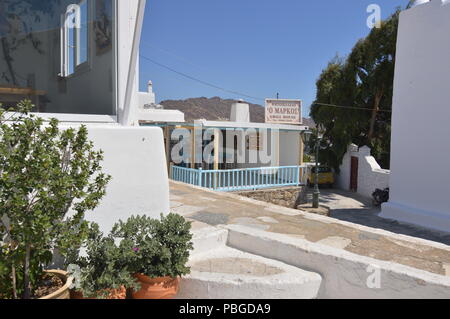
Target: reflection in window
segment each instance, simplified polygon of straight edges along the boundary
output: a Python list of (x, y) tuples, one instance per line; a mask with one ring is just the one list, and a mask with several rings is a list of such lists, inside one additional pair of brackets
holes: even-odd
[[(66, 19), (68, 19), (71, 23), (71, 25), (66, 26), (66, 38), (63, 40), (66, 47), (66, 55), (63, 59), (67, 68), (67, 69), (63, 75), (65, 76), (75, 73), (75, 50), (76, 46), (75, 37), (75, 32), (76, 28), (74, 27), (77, 22), (76, 12), (74, 8), (73, 11), (67, 15)], [(66, 23), (69, 24), (68, 20)]]
[(80, 2), (80, 26), (77, 46), (78, 50), (78, 60), (77, 65), (80, 65), (88, 61), (88, 0)]
[(79, 67), (88, 61), (88, 35), (89, 31), (88, 18), (88, 0), (84, 0), (77, 4), (72, 4), (68, 6), (67, 11), (63, 16), (62, 20), (63, 22), (61, 37), (62, 49), (62, 55), (61, 59), (62, 63), (62, 69), (61, 76), (66, 77), (75, 73)]
[(7, 107), (15, 107), (17, 102), (26, 98), (31, 99), (37, 112), (112, 115), (116, 115), (115, 93), (116, 75), (114, 49), (115, 0), (0, 0), (0, 103)]

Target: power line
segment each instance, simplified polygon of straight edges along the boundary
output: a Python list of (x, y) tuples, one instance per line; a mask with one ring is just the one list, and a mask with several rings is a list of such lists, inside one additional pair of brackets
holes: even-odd
[(198, 69), (206, 70), (206, 68), (202, 66), (200, 66), (192, 62), (186, 58), (159, 47), (155, 46), (143, 41), (141, 41), (141, 45), (144, 45), (150, 48), (158, 50), (184, 63), (186, 63)]
[[(265, 98), (255, 97), (247, 94), (232, 90), (227, 89), (197, 78), (182, 72), (176, 70), (168, 66), (158, 62), (154, 60), (143, 55), (140, 55), (141, 58), (163, 68), (186, 78), (204, 85), (224, 92), (256, 100), (261, 101), (265, 101)], [(360, 107), (345, 106), (330, 104), (314, 102), (311, 106), (317, 105), (337, 108), (358, 110), (373, 111), (373, 109)], [(378, 112), (392, 113), (392, 111), (388, 110), (379, 110)]]
[(236, 91), (230, 90), (216, 85), (202, 80), (184, 73), (176, 70), (168, 66), (142, 55), (140, 55), (141, 58), (161, 67), (179, 75), (194, 81), (221, 91), (232, 94), (260, 101), (264, 101), (265, 99), (253, 96)]
[[(357, 107), (347, 106), (343, 106), (331, 104), (321, 103), (314, 102), (311, 106), (317, 105), (322, 106), (333, 107), (338, 108), (349, 109), (358, 110), (362, 110), (373, 111), (373, 109), (369, 108)], [(391, 113), (393, 112), (389, 110), (378, 110), (378, 112), (382, 112)]]

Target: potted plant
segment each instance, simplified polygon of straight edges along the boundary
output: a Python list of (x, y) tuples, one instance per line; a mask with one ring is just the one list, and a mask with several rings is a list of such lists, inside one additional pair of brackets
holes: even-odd
[(126, 260), (127, 267), (141, 285), (141, 289), (132, 291), (133, 299), (166, 299), (174, 297), (178, 292), (180, 280), (180, 276), (190, 273), (190, 268), (186, 266), (191, 250), (193, 249), (191, 229), (191, 223), (186, 221), (182, 216), (175, 214), (170, 214), (166, 216), (161, 215), (161, 220), (153, 219), (146, 216), (133, 216), (125, 222), (121, 221), (114, 226), (112, 232), (113, 237), (121, 241), (120, 245)]
[(75, 262), (68, 267), (73, 275), (75, 280), (71, 294), (72, 299), (126, 299), (126, 288), (140, 289), (140, 286), (132, 275), (127, 267), (126, 261), (133, 252), (122, 250), (111, 235), (105, 237), (97, 224), (92, 223), (90, 228), (88, 240), (85, 245), (85, 253), (77, 258)]
[(44, 124), (44, 120), (30, 113), (32, 106), (30, 101), (24, 101), (18, 104), (18, 112), (9, 113), (0, 107), (0, 269), (0, 298), (20, 299), (40, 298), (63, 289), (64, 293), (52, 296), (56, 297), (67, 296), (69, 280), (65, 274), (57, 271), (45, 272), (45, 268), (52, 262), (55, 250), (64, 257), (71, 248), (81, 245), (87, 235), (88, 225), (84, 220), (85, 212), (95, 209), (105, 193), (105, 189), (110, 177), (102, 173), (101, 163), (103, 156), (102, 151), (94, 151), (93, 143), (89, 141), (86, 127), (82, 126), (77, 129), (60, 130), (56, 118)]

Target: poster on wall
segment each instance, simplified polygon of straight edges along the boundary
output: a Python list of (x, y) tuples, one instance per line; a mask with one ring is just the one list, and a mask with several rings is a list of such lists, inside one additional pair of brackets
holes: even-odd
[(94, 26), (95, 32), (96, 52), (97, 56), (104, 54), (112, 49), (113, 26), (112, 15), (113, 12), (112, 7), (112, 0), (96, 0), (95, 13), (95, 17)]
[(300, 125), (303, 123), (302, 116), (302, 100), (276, 99), (266, 99), (265, 116), (265, 122), (269, 124), (283, 124)]

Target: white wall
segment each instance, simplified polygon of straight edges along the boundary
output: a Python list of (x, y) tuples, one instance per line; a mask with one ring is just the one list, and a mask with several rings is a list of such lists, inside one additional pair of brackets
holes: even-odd
[(337, 175), (336, 180), (336, 187), (346, 190), (350, 190), (351, 170), (351, 157), (358, 157), (358, 182), (357, 193), (363, 196), (370, 198), (376, 189), (384, 189), (389, 187), (389, 183), (390, 171), (381, 168), (373, 156), (371, 156), (371, 151), (369, 147), (365, 146), (358, 148), (355, 144), (350, 144), (347, 152), (344, 156), (340, 169), (340, 174)]
[(280, 159), (279, 157), (280, 166), (295, 166), (301, 164), (300, 154), (301, 136), (301, 132), (287, 132), (281, 131), (280, 133), (279, 146), (279, 153)]
[[(152, 85), (148, 85), (147, 92), (134, 92), (132, 99), (132, 107), (130, 111), (129, 120), (129, 125), (139, 125), (139, 121), (156, 122), (176, 122), (181, 123), (185, 122), (185, 117), (184, 113), (178, 110), (174, 110), (156, 109), (145, 108), (146, 105), (156, 105), (156, 95), (153, 91)], [(138, 90), (139, 76), (139, 66), (136, 71), (136, 74), (134, 86)]]
[(336, 175), (336, 187), (337, 187), (344, 190), (350, 190), (351, 168), (351, 157), (354, 156), (358, 157), (358, 146), (354, 144), (350, 144), (347, 148), (347, 151), (343, 158), (342, 162), (340, 166), (340, 170), (339, 174)]
[[(167, 214), (169, 210), (169, 189), (167, 165), (162, 128), (153, 127), (133, 127), (127, 126), (132, 118), (134, 113), (138, 112), (139, 97), (138, 92), (138, 52), (143, 16), (146, 0), (130, 0), (126, 1), (118, 0), (118, 34), (117, 38), (118, 70), (118, 117), (121, 124), (126, 126), (101, 126), (93, 125), (89, 126), (89, 137), (93, 140), (96, 147), (103, 150), (105, 154), (104, 168), (113, 178), (107, 189), (107, 194), (99, 208), (93, 213), (89, 215), (88, 219), (99, 223), (102, 229), (107, 231), (120, 219), (126, 219), (132, 215), (143, 214), (156, 218), (162, 213)], [(126, 97), (128, 89), (130, 96)]]
[[(103, 167), (106, 173), (111, 174), (113, 178), (107, 189), (107, 194), (95, 212), (88, 214), (87, 218), (100, 224), (102, 230), (107, 231), (120, 219), (126, 219), (133, 214), (146, 214), (152, 217), (159, 217), (160, 213), (169, 213), (169, 188), (165, 150), (162, 129), (154, 127), (130, 127), (128, 122), (122, 123), (127, 114), (138, 111), (137, 94), (137, 57), (145, 0), (117, 0), (117, 19), (118, 107), (118, 116), (122, 124), (88, 124), (89, 137), (94, 143), (95, 147), (104, 151)], [(51, 97), (56, 110), (62, 106), (88, 114), (92, 108), (107, 110), (115, 109), (112, 96), (114, 83), (110, 83), (111, 75), (113, 49), (102, 55), (96, 55), (93, 34), (90, 39), (92, 70), (67, 80), (67, 88), (68, 94), (61, 97), (57, 93), (56, 77), (59, 72), (59, 12), (68, 5), (68, 0), (64, 0), (59, 7), (55, 7), (57, 21), (51, 22), (49, 16), (43, 23), (42, 29), (46, 30), (47, 24), (54, 27), (37, 35), (42, 40), (45, 54), (40, 55), (28, 45), (25, 49), (17, 52), (16, 58), (18, 72), (22, 74), (36, 73), (37, 88), (55, 93)], [(66, 118), (72, 123), (65, 123), (63, 127), (80, 126), (79, 116), (67, 115)], [(131, 92), (129, 102), (126, 98), (127, 89)], [(5, 67), (0, 58), (0, 69)]]
[(100, 205), (95, 211), (86, 214), (87, 219), (99, 223), (102, 230), (107, 232), (120, 219), (124, 220), (133, 215), (146, 215), (157, 218), (162, 213), (167, 214), (169, 210), (169, 191), (168, 176), (162, 129), (155, 127), (127, 127), (90, 125), (89, 130), (89, 139), (93, 141), (96, 148), (104, 151), (104, 161), (102, 165), (105, 173), (112, 175), (112, 179), (107, 188), (107, 193)]
[(137, 111), (139, 102), (138, 93), (139, 89), (138, 74), (139, 65), (138, 60), (139, 44), (143, 21), (144, 16), (142, 10), (144, 10), (146, 4), (146, 0), (130, 0), (124, 1), (118, 0), (118, 35), (117, 39), (118, 43), (118, 96), (118, 114), (119, 122), (124, 125), (128, 125), (132, 123), (133, 119), (133, 113)]
[[(280, 132), (273, 130), (262, 130), (256, 129), (253, 131), (246, 131), (248, 137), (257, 132), (260, 134), (260, 141), (259, 150), (255, 149), (248, 149), (246, 145), (245, 138), (245, 134), (242, 134), (242, 139), (241, 143), (244, 150), (246, 163), (237, 163), (237, 169), (251, 168), (270, 167), (275, 167), (279, 166), (279, 161), (280, 153), (279, 146)], [(234, 153), (230, 149), (230, 154)], [(257, 158), (256, 162), (252, 161)]]
[[(298, 131), (288, 131), (266, 130), (265, 133), (259, 133), (262, 134), (267, 134), (267, 139), (266, 144), (261, 136), (260, 144), (260, 151), (256, 150), (249, 150), (246, 146), (244, 134), (240, 136), (237, 131), (235, 133), (238, 137), (238, 139), (243, 138), (241, 142), (245, 152), (246, 163), (238, 164), (236, 168), (252, 168), (267, 167), (290, 166), (295, 166), (300, 165), (301, 160), (300, 157), (301, 133)], [(263, 161), (260, 156), (260, 152), (264, 152), (268, 157), (270, 161)], [(251, 158), (257, 158), (256, 163), (250, 163)], [(247, 137), (252, 134), (248, 131)], [(260, 131), (255, 129), (254, 133)], [(230, 154), (232, 154), (233, 150), (230, 150)]]
[(391, 172), (391, 187), (390, 202), (384, 205), (381, 216), (450, 232), (450, 148), (449, 144), (450, 130), (450, 101), (450, 1), (434, 0), (401, 13), (398, 39), (394, 87), (392, 133)]

